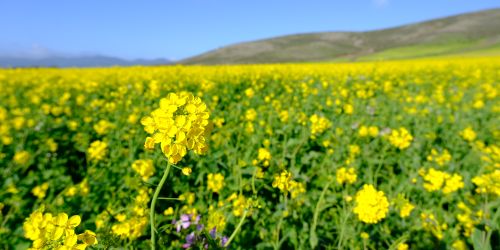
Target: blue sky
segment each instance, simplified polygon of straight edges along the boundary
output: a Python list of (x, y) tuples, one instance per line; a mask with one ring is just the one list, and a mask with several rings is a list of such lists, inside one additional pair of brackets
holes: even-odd
[(327, 0), (256, 0), (248, 1), (226, 0), (130, 1), (125, 0), (47, 1), (6, 0), (0, 2), (0, 54), (32, 56), (43, 56), (49, 54), (78, 55), (85, 54), (101, 54), (121, 57), (129, 59), (140, 58), (162, 58), (180, 59), (230, 44), (289, 34), (324, 31), (364, 31), (389, 27), (467, 12), (500, 7), (500, 1), (496, 0)]

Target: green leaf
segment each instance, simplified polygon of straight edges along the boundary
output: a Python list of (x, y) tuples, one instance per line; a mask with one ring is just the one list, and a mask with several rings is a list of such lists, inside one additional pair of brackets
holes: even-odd
[(475, 228), (472, 233), (471, 238), (473, 244), (473, 248), (476, 250), (490, 250), (492, 249), (489, 242), (484, 239), (485, 237), (483, 236), (487, 233), (485, 231), (479, 230)]
[(310, 235), (309, 242), (312, 250), (313, 249), (318, 245), (318, 240), (317, 235), (315, 231), (310, 231)]

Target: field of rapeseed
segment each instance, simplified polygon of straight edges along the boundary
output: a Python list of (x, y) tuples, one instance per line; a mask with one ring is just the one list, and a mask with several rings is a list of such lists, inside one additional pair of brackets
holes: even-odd
[(500, 224), (500, 58), (453, 60), (425, 60), (340, 64), (303, 64), (228, 66), (180, 66), (91, 69), (0, 69), (0, 249), (150, 249), (399, 249), (498, 249)]

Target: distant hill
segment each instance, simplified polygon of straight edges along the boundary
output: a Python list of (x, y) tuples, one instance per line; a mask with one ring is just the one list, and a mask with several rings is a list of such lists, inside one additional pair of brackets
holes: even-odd
[(474, 54), (474, 52), (500, 55), (500, 8), (477, 12), (464, 14), (413, 24), (387, 29), (364, 32), (327, 32), (291, 35), (237, 44), (218, 49), (176, 62), (183, 64), (230, 64), (296, 62), (323, 61), (345, 61), (397, 59), (462, 54), (467, 55)]
[(170, 64), (171, 61), (164, 59), (142, 60), (144, 59), (134, 60), (127, 60), (119, 58), (106, 56), (98, 56), (74, 56), (70, 57), (58, 56), (50, 56), (42, 58), (27, 58), (7, 56), (0, 56), (0, 67), (71, 67), (97, 67), (120, 66), (145, 65), (157, 65)]

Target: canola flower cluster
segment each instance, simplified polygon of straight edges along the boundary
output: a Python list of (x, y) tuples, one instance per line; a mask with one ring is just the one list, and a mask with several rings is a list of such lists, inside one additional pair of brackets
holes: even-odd
[(207, 177), (207, 189), (213, 191), (211, 192), (217, 193), (221, 191), (224, 185), (224, 177), (223, 175), (219, 173), (215, 174), (210, 173)]
[(396, 147), (402, 150), (408, 148), (413, 140), (413, 137), (406, 128), (400, 128), (398, 129), (392, 130), (388, 138), (389, 142)]
[(139, 160), (137, 160), (132, 163), (132, 169), (136, 171), (141, 177), (143, 181), (147, 181), (154, 173), (155, 170), (153, 161), (150, 159), (144, 159), (146, 160), (141, 159)]
[(472, 181), (476, 186), (476, 192), (479, 193), (488, 193), (498, 196), (496, 197), (500, 197), (500, 170), (495, 170), (494, 172), (487, 174), (480, 175), (473, 178)]
[(348, 168), (342, 167), (338, 169), (336, 173), (336, 179), (337, 183), (341, 185), (345, 183), (348, 184), (353, 184), (357, 179), (357, 175), (355, 169), (352, 167)]
[(324, 132), (327, 129), (331, 127), (331, 122), (327, 119), (324, 117), (315, 114), (310, 117), (311, 127), (311, 136), (314, 137), (318, 134), (320, 134)]
[(171, 93), (165, 98), (161, 98), (159, 108), (153, 111), (150, 115), (140, 119), (145, 131), (153, 136), (146, 138), (145, 149), (153, 149), (156, 144), (160, 144), (161, 149), (164, 154), (172, 164), (177, 164), (187, 153), (187, 149), (192, 150), (198, 154), (204, 153), (207, 149), (205, 138), (205, 134), (207, 130), (209, 114), (206, 105), (199, 97), (195, 97), (191, 94), (186, 92), (182, 92), (178, 95), (175, 93)]
[(432, 149), (431, 152), (431, 154), (427, 156), (427, 160), (431, 162), (435, 162), (438, 166), (442, 167), (446, 164), (451, 161), (452, 157), (448, 150), (443, 150), (442, 154), (439, 154), (437, 150), (436, 149)]
[(442, 190), (443, 194), (448, 194), (457, 190), (464, 187), (463, 179), (461, 175), (455, 174), (451, 175), (451, 174), (431, 168), (429, 170), (421, 169), (420, 174), (424, 180), (423, 186), (426, 190), (431, 191), (435, 191)]
[(128, 216), (125, 214), (121, 213), (114, 216), (117, 222), (111, 228), (112, 232), (119, 237), (133, 239), (137, 238), (143, 235), (144, 231), (148, 224), (148, 205), (150, 197), (149, 194), (150, 190), (142, 188), (144, 189), (140, 189), (138, 194), (131, 205), (131, 209), (132, 213)]
[(88, 151), (88, 159), (91, 161), (100, 161), (104, 159), (107, 153), (108, 144), (105, 142), (103, 142), (98, 140), (91, 143), (89, 148)]
[(78, 234), (75, 233), (75, 228), (80, 224), (81, 220), (80, 216), (76, 215), (70, 217), (65, 213), (61, 213), (54, 215), (51, 213), (44, 213), (43, 208), (41, 208), (32, 213), (25, 221), (23, 224), (23, 228), (25, 235), (25, 237), (33, 241), (32, 245), (30, 249), (56, 249), (60, 250), (71, 249), (76, 249), (80, 250), (85, 249), (89, 246), (97, 244), (96, 234), (86, 229), (84, 233)]
[(299, 196), (300, 194), (305, 193), (306, 190), (304, 184), (296, 181), (294, 180), (293, 179), (292, 173), (286, 170), (284, 170), (279, 174), (275, 175), (272, 185), (273, 188), (278, 188), (281, 192), (286, 193), (284, 194), (290, 193), (292, 199), (293, 199)]
[(372, 224), (377, 223), (386, 217), (389, 209), (389, 202), (383, 191), (376, 190), (374, 186), (369, 184), (365, 184), (362, 189), (357, 192), (354, 199), (355, 201), (355, 206), (353, 209), (353, 213), (357, 215), (359, 220), (365, 223)]

